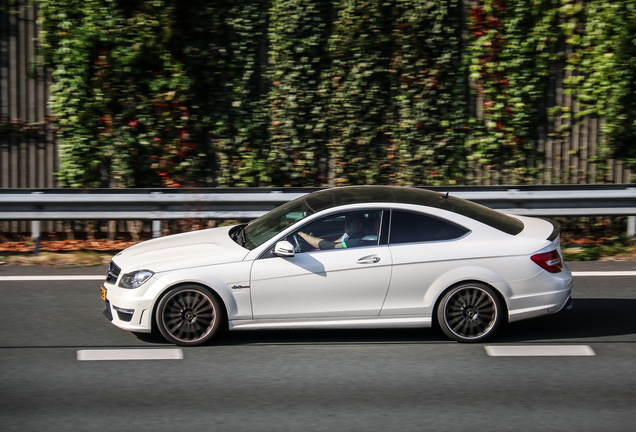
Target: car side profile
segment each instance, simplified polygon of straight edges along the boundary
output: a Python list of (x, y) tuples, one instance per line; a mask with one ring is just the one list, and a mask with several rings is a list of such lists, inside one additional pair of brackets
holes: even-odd
[(508, 215), (462, 199), (418, 188), (379, 186), (353, 186), (321, 190), (293, 200), (249, 223), (185, 233), (150, 240), (131, 247), (114, 256), (101, 289), (106, 306), (104, 313), (116, 327), (141, 333), (157, 330), (170, 342), (185, 346), (205, 344), (224, 326), (231, 331), (265, 329), (382, 328), (429, 327), (436, 323), (452, 339), (462, 342), (478, 342), (492, 336), (502, 324), (558, 312), (571, 306), (572, 274), (562, 260), (559, 224), (548, 220)]

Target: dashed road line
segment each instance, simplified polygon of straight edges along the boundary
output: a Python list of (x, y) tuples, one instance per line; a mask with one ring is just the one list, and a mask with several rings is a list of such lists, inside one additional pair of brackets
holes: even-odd
[[(485, 350), (489, 356), (500, 357), (543, 357), (566, 356), (596, 356), (595, 352), (590, 346), (558, 345), (541, 346), (535, 345), (529, 346), (486, 346)], [(77, 360), (82, 361), (160, 360), (178, 360), (183, 359), (183, 351), (179, 349), (131, 349), (103, 350), (77, 350)], [(98, 281), (105, 280), (103, 275), (72, 275), (58, 276), (50, 275), (48, 276), (0, 276), (0, 282), (5, 281)], [(636, 276), (636, 271), (577, 271), (571, 273), (575, 277), (632, 277)]]
[(549, 345), (545, 346), (531, 345), (526, 345), (522, 346), (486, 346), (485, 349), (489, 356), (498, 357), (549, 357), (582, 356), (596, 356), (595, 352), (590, 346), (584, 345)]
[(137, 360), (179, 360), (183, 359), (183, 351), (180, 349), (102, 349), (98, 350), (77, 350), (77, 360), (82, 361), (106, 361)]

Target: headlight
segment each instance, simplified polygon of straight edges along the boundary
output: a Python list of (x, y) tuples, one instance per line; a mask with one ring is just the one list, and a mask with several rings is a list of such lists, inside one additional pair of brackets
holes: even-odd
[(129, 273), (124, 275), (120, 281), (119, 286), (123, 288), (133, 289), (138, 288), (154, 275), (154, 272), (147, 270), (140, 270), (135, 272)]

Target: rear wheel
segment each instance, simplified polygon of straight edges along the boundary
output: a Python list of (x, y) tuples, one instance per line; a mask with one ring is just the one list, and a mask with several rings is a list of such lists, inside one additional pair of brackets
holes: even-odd
[(192, 346), (204, 344), (216, 334), (222, 321), (222, 307), (216, 297), (208, 289), (195, 285), (191, 285), (173, 288), (161, 300), (156, 311), (156, 320), (158, 329), (167, 340), (180, 346)]
[(446, 293), (439, 304), (437, 311), (438, 322), (444, 333), (451, 338), (460, 342), (479, 342), (493, 335), (498, 328), (503, 318), (504, 309), (500, 300), (492, 288), (484, 284), (478, 283), (467, 283), (455, 287)]

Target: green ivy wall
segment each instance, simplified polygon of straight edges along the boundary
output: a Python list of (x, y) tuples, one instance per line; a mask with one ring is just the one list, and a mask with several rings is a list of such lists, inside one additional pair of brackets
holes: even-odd
[[(599, 167), (606, 158), (619, 157), (632, 166), (636, 160), (636, 5), (633, 0), (593, 1), (567, 0), (387, 0), (383, 1), (325, 0), (189, 0), (39, 0), (42, 58), (54, 73), (51, 104), (60, 150), (60, 184), (71, 187), (226, 186), (302, 186), (364, 184), (440, 185), (491, 182), (514, 184), (567, 181), (566, 176), (546, 180), (546, 142), (567, 142), (575, 125), (588, 115), (604, 118), (604, 140), (597, 150)], [(560, 79), (565, 93), (575, 97), (575, 110), (551, 95)]]

